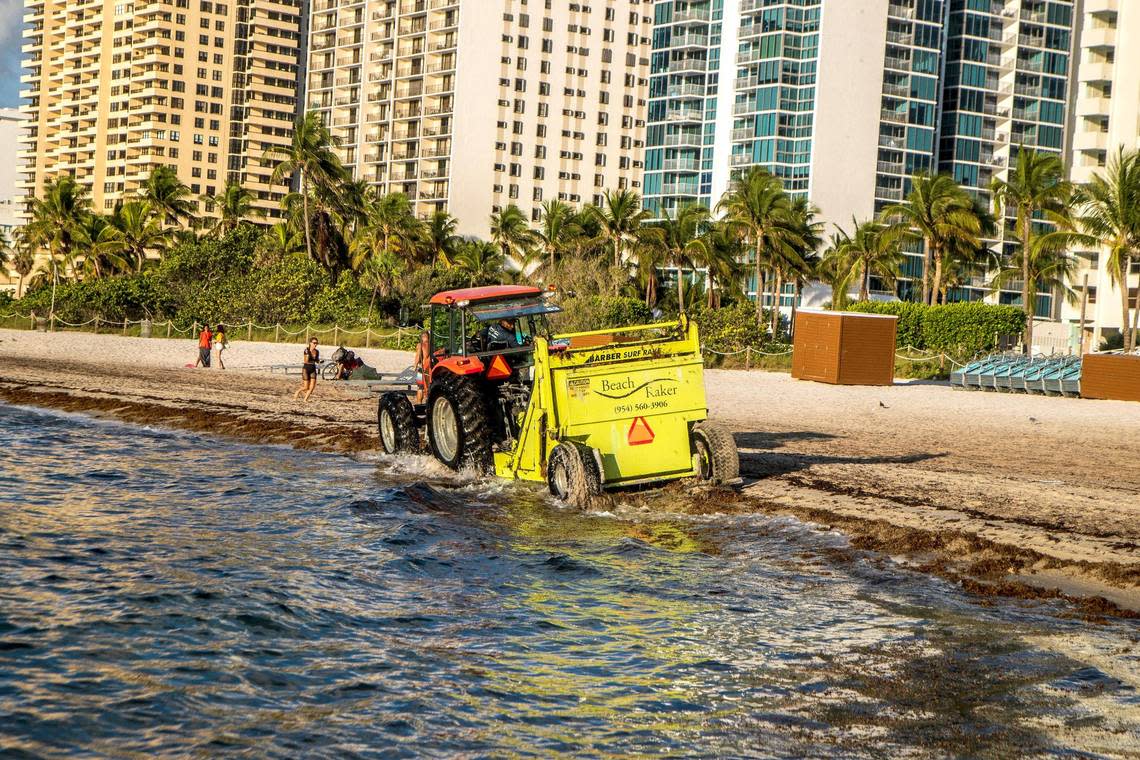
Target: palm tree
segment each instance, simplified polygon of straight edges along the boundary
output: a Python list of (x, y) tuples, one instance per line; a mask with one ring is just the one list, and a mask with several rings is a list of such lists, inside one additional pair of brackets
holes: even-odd
[(422, 227), (422, 241), (433, 267), (441, 263), (446, 267), (452, 266), (452, 258), (458, 239), (456, 232), (458, 225), (458, 220), (446, 211), (436, 210)]
[(505, 256), (497, 244), (480, 240), (466, 240), (461, 243), (455, 258), (456, 267), (466, 273), (469, 285), (488, 283), (500, 279), (502, 275), (505, 262)]
[(55, 295), (59, 277), (60, 262), (73, 267), (75, 252), (75, 237), (84, 217), (90, 214), (90, 202), (85, 188), (69, 175), (62, 175), (48, 181), (45, 185), (42, 198), (33, 198), (31, 205), (31, 222), (27, 225), (28, 241), (31, 246), (46, 249), (51, 265), (52, 289), (50, 314), (54, 314)]
[(279, 183), (286, 177), (299, 177), (302, 214), (302, 227), (304, 231), (306, 252), (314, 260), (312, 238), (312, 217), (310, 211), (310, 194), (314, 186), (327, 188), (347, 179), (347, 173), (334, 150), (336, 143), (317, 112), (309, 111), (294, 124), (292, 141), (289, 146), (272, 146), (264, 155), (264, 159), (277, 161), (270, 182)]
[(693, 259), (702, 259), (708, 255), (707, 241), (703, 238), (710, 216), (709, 210), (704, 206), (694, 203), (680, 206), (674, 215), (670, 215), (667, 209), (663, 211), (663, 217), (660, 221), (653, 223), (653, 229), (659, 230), (660, 245), (664, 253), (665, 262), (669, 265), (677, 268), (677, 291), (679, 312), (683, 314), (685, 310), (684, 289), (684, 268), (691, 265)]
[(557, 257), (565, 254), (582, 232), (576, 221), (577, 215), (572, 207), (562, 201), (555, 199), (543, 203), (541, 209), (540, 228), (536, 231), (537, 243), (542, 250), (547, 279), (554, 277)]
[[(1031, 330), (1035, 308), (1035, 299), (1031, 299), (1030, 259), (1034, 243), (1034, 217), (1045, 211), (1056, 211), (1060, 202), (1071, 194), (1069, 184), (1063, 179), (1064, 169), (1061, 159), (1055, 155), (1018, 147), (1016, 164), (1010, 169), (1007, 180), (995, 179), (991, 185), (994, 215), (1000, 218), (1004, 210), (1013, 210), (1016, 217), (1015, 225), (1019, 243), (1023, 280), (1021, 284), (1022, 306), (1026, 313), (1027, 325)], [(1030, 343), (1026, 340), (1027, 351)]]
[(645, 239), (634, 245), (633, 252), (637, 262), (637, 275), (638, 283), (644, 290), (644, 297), (646, 306), (651, 308), (658, 302), (660, 281), (658, 271), (666, 263), (666, 252), (659, 238), (653, 240)]
[(903, 259), (901, 248), (902, 235), (900, 230), (875, 221), (858, 222), (853, 218), (853, 235), (839, 228), (840, 242), (836, 253), (846, 259), (851, 268), (851, 279), (859, 278), (859, 301), (869, 300), (870, 277), (876, 276), (891, 284), (897, 278)]
[(0, 272), (8, 265), (9, 254), (12, 252), (12, 244), (7, 235), (5, 230), (0, 229)]
[[(820, 210), (804, 196), (798, 196), (792, 200), (792, 211), (796, 230), (803, 243), (801, 247), (795, 250), (794, 255), (778, 257), (775, 263), (777, 297), (774, 302), (778, 307), (784, 276), (792, 280), (793, 288), (789, 325), (793, 331), (802, 287), (814, 270), (819, 248), (822, 243), (823, 223), (816, 221)], [(773, 309), (771, 329), (775, 337), (779, 322), (779, 308)]]
[(885, 223), (899, 226), (901, 231), (910, 230), (922, 238), (924, 245), (924, 264), (922, 288), (922, 303), (935, 304), (940, 287), (944, 255), (948, 249), (964, 244), (980, 248), (982, 224), (972, 199), (950, 176), (919, 173), (912, 177), (912, 189), (904, 202), (884, 209), (879, 219)]
[(300, 234), (295, 229), (293, 225), (286, 221), (282, 221), (271, 226), (262, 237), (260, 243), (262, 252), (274, 258), (283, 258), (304, 249), (304, 244)]
[(1090, 183), (1080, 188), (1079, 197), (1082, 204), (1082, 213), (1078, 221), (1079, 228), (1108, 250), (1107, 267), (1113, 282), (1121, 291), (1122, 321), (1121, 326), (1125, 351), (1130, 351), (1135, 345), (1135, 335), (1129, 324), (1129, 298), (1128, 277), (1133, 259), (1140, 254), (1140, 150), (1125, 151), (1122, 146), (1109, 162), (1106, 175), (1095, 175)]
[[(1067, 198), (1057, 199), (1058, 210), (1049, 210), (1044, 213), (1045, 219), (1057, 229), (1029, 236), (1029, 243), (1019, 262), (1008, 263), (1000, 267), (993, 277), (990, 285), (992, 292), (998, 292), (1013, 281), (1023, 278), (1028, 285), (1025, 297), (1030, 305), (1035, 305), (1039, 291), (1062, 293), (1071, 303), (1076, 301), (1077, 294), (1068, 284), (1075, 276), (1077, 268), (1076, 259), (1069, 252), (1073, 246), (1095, 244), (1095, 239), (1077, 232), (1077, 221), (1072, 214), (1077, 200), (1073, 193)], [(1033, 323), (1036, 309), (1031, 306), (1026, 312), (1025, 344), (1027, 351), (1032, 351)]]
[(227, 182), (221, 194), (213, 196), (203, 196), (208, 208), (217, 212), (218, 216), (211, 228), (211, 232), (217, 234), (225, 234), (234, 230), (243, 221), (254, 216), (262, 216), (263, 212), (255, 208), (256, 197), (254, 193), (241, 185), (239, 181), (233, 180)]
[(24, 281), (34, 270), (36, 261), (33, 248), (24, 240), (22, 235), (18, 235), (15, 244), (15, 252), (12, 258), (12, 266), (19, 276), (17, 292), (17, 297), (22, 297), (24, 293)]
[(599, 228), (599, 238), (611, 249), (613, 256), (613, 267), (618, 268), (622, 267), (624, 253), (637, 243), (643, 225), (651, 216), (649, 212), (643, 208), (640, 196), (634, 191), (622, 189), (615, 191), (606, 191), (603, 195), (602, 205), (587, 207)]
[(508, 204), (504, 209), (491, 215), (490, 226), (492, 242), (499, 246), (505, 260), (512, 257), (520, 263), (527, 261), (530, 248), (536, 243), (537, 237), (534, 231), (530, 229), (528, 221), (522, 211), (514, 204)]
[(713, 222), (705, 234), (705, 244), (702, 250), (698, 251), (693, 263), (704, 268), (707, 273), (706, 304), (709, 309), (719, 307), (723, 291), (731, 288), (735, 290), (741, 274), (739, 263), (744, 253), (740, 239), (725, 222)]
[(420, 233), (420, 224), (414, 215), (410, 200), (402, 193), (390, 193), (370, 203), (367, 210), (366, 223), (355, 240), (357, 253), (353, 256), (354, 268), (362, 265), (365, 259), (376, 256), (387, 256), (399, 253), (405, 259), (410, 261), (416, 258), (416, 243)]
[(147, 202), (161, 218), (164, 223), (177, 226), (183, 221), (190, 223), (194, 222), (198, 203), (190, 198), (192, 194), (189, 187), (182, 183), (173, 167), (165, 165), (160, 165), (153, 168), (151, 172), (139, 190), (140, 199)]
[(110, 223), (117, 231), (124, 259), (132, 265), (136, 271), (141, 271), (146, 263), (149, 252), (160, 252), (164, 250), (169, 240), (169, 232), (163, 229), (161, 222), (161, 212), (146, 201), (130, 201), (116, 208), (110, 219)]
[(846, 232), (837, 226), (837, 231), (830, 236), (828, 246), (816, 264), (814, 275), (831, 289), (831, 307), (836, 310), (844, 310), (849, 302), (849, 290), (858, 270), (853, 264), (846, 246), (850, 240)]
[(126, 270), (130, 267), (124, 255), (124, 245), (118, 230), (107, 216), (99, 214), (88, 214), (77, 227), (75, 240), (77, 249), (81, 251), (82, 263), (79, 267), (85, 276), (100, 277), (113, 272)]
[[(761, 167), (751, 167), (731, 186), (716, 207), (725, 214), (728, 223), (734, 231), (751, 249), (755, 265), (757, 326), (764, 327), (762, 285), (765, 266), (779, 258), (793, 256), (808, 245), (801, 234), (791, 201), (779, 180)], [(778, 302), (773, 309), (778, 312)]]

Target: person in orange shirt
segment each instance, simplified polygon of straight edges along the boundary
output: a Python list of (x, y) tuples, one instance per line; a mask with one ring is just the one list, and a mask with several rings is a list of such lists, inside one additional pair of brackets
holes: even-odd
[(207, 323), (203, 328), (199, 335), (199, 340), (198, 344), (199, 350), (199, 356), (194, 368), (201, 366), (209, 368), (211, 364), (211, 352), (213, 336)]

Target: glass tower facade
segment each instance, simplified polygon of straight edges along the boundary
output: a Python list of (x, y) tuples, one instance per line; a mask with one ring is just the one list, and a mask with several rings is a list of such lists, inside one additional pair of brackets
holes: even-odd
[[(938, 165), (988, 207), (991, 200), (990, 183), (1014, 166), (1019, 146), (1060, 155), (1064, 153), (1069, 81), (1072, 62), (1074, 10), (1072, 0), (950, 0), (943, 112)], [(952, 300), (980, 300), (988, 295), (984, 277), (965, 278), (948, 296)], [(1000, 237), (990, 245), (1007, 257), (1016, 254), (1016, 243), (1006, 241), (1011, 220), (1007, 219)], [(1012, 283), (998, 297), (1001, 303), (1020, 303), (1020, 283)], [(1053, 297), (1048, 293), (1040, 295), (1035, 309), (1040, 316), (1053, 315)]]
[(761, 166), (782, 179), (785, 187), (793, 195), (807, 196), (810, 190), (810, 172), (820, 38), (820, 19), (822, 0), (788, 0), (784, 3), (765, 0), (744, 0), (741, 5), (733, 126), (730, 159), (732, 167)]
[(646, 207), (660, 217), (690, 202), (712, 206), (711, 192), (717, 95), (719, 87), (720, 39), (723, 17), (723, 0), (671, 0), (656, 3), (651, 55), (643, 194)]

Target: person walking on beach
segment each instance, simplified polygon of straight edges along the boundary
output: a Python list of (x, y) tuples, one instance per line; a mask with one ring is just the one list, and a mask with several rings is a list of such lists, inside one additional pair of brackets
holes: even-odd
[(414, 362), (417, 390), (414, 403), (421, 404), (426, 400), (427, 380), (430, 373), (431, 359), (430, 334), (427, 330), (420, 333), (420, 339), (416, 348)]
[(310, 398), (315, 388), (317, 376), (317, 367), (320, 361), (320, 356), (318, 348), (318, 341), (315, 337), (310, 339), (309, 343), (303, 352), (302, 385), (294, 394), (293, 399), (297, 398), (304, 392), (303, 400), (307, 402)]
[(211, 367), (211, 354), (212, 340), (213, 336), (207, 323), (203, 327), (198, 337), (199, 356), (194, 368), (201, 366), (207, 368)]
[(225, 370), (225, 367), (222, 356), (223, 351), (228, 347), (228, 342), (224, 324), (218, 324), (213, 337), (213, 341), (214, 355), (221, 370)]

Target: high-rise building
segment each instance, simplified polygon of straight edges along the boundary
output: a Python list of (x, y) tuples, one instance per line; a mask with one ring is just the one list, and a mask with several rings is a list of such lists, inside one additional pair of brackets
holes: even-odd
[[(1077, 183), (1087, 183), (1096, 174), (1104, 174), (1111, 159), (1120, 149), (1133, 150), (1140, 148), (1140, 45), (1140, 5), (1130, 0), (1084, 0), (1080, 28), (1078, 62), (1075, 67), (1071, 149), (1071, 180)], [(1080, 270), (1070, 286), (1080, 292), (1087, 276), (1088, 292), (1085, 321), (1094, 330), (1093, 347), (1098, 345), (1104, 331), (1119, 332), (1124, 318), (1119, 284), (1115, 283), (1108, 269), (1109, 257), (1107, 251), (1079, 251)], [(1134, 305), (1130, 317), (1134, 320), (1137, 294), (1140, 289), (1140, 261), (1133, 261), (1128, 278), (1129, 303)], [(1065, 318), (1077, 322), (1081, 317), (1079, 305), (1065, 305)]]
[[(988, 205), (992, 179), (1005, 177), (1021, 147), (1064, 157), (1075, 19), (1072, 0), (1006, 0), (1001, 2), (950, 0), (948, 47), (939, 160), (940, 168)], [(951, 296), (955, 300), (990, 299), (985, 277), (975, 276), (963, 281)], [(1036, 312), (1043, 317), (1057, 316), (1053, 293), (1040, 293)], [(1020, 303), (1020, 283), (1012, 283), (996, 297), (1001, 303)], [(1016, 243), (1008, 240), (1008, 230), (991, 245), (1005, 255), (1015, 256)]]
[[(695, 0), (656, 4), (645, 184), (646, 206), (662, 215), (689, 201), (715, 206), (734, 173), (759, 165), (781, 178), (791, 194), (808, 198), (821, 209), (823, 222), (851, 228), (851, 218), (870, 219), (883, 205), (901, 200), (910, 174), (934, 167), (943, 49), (943, 0), (869, 0), (857, 3), (834, 0)], [(791, 306), (791, 285), (782, 305)]]
[(486, 235), (489, 214), (513, 202), (536, 221), (543, 201), (560, 199), (572, 204), (598, 201), (604, 189), (639, 189), (643, 146), (651, 4), (637, 0), (587, 2), (496, 0), (313, 0), (311, 7), (306, 105), (321, 113), (341, 145), (341, 156), (357, 178), (365, 179), (383, 193), (402, 192), (411, 198), (420, 217), (444, 209), (459, 218), (460, 233)]
[[(11, 242), (14, 230), (21, 224), (21, 209), (22, 193), (18, 188), (19, 171), (18, 142), (27, 122), (27, 117), (16, 109), (0, 109), (0, 237)], [(6, 267), (0, 267), (0, 290), (15, 289), (18, 284), (18, 278)]]
[(256, 205), (270, 216), (279, 215), (284, 186), (269, 184), (272, 167), (261, 160), (268, 147), (289, 143), (295, 118), (302, 0), (140, 0), (113, 3), (100, 0), (25, 0), (24, 89), (29, 126), (25, 138), (23, 192), (37, 195), (48, 179), (66, 172), (89, 188), (96, 210), (110, 210), (118, 200), (133, 194), (155, 166), (171, 165), (195, 194), (219, 194), (228, 179), (238, 180), (257, 195)]
[[(646, 207), (662, 215), (689, 201), (713, 206), (727, 187), (731, 173), (759, 165), (782, 179), (787, 190), (816, 204), (829, 231), (834, 223), (850, 230), (853, 219), (867, 220), (908, 195), (915, 172), (948, 172), (986, 203), (990, 180), (1005, 173), (1017, 144), (1060, 152), (1064, 145), (1067, 87), (1073, 24), (1071, 0), (680, 0), (656, 3), (645, 183)], [(916, 297), (922, 275), (922, 253), (909, 250), (895, 293), (905, 298)], [(952, 299), (989, 297), (981, 276), (952, 291)], [(1038, 304), (1046, 315), (1054, 312), (1051, 296), (1043, 293)], [(1012, 291), (999, 297), (1007, 303), (1020, 295)], [(873, 280), (874, 290), (888, 286)]]

